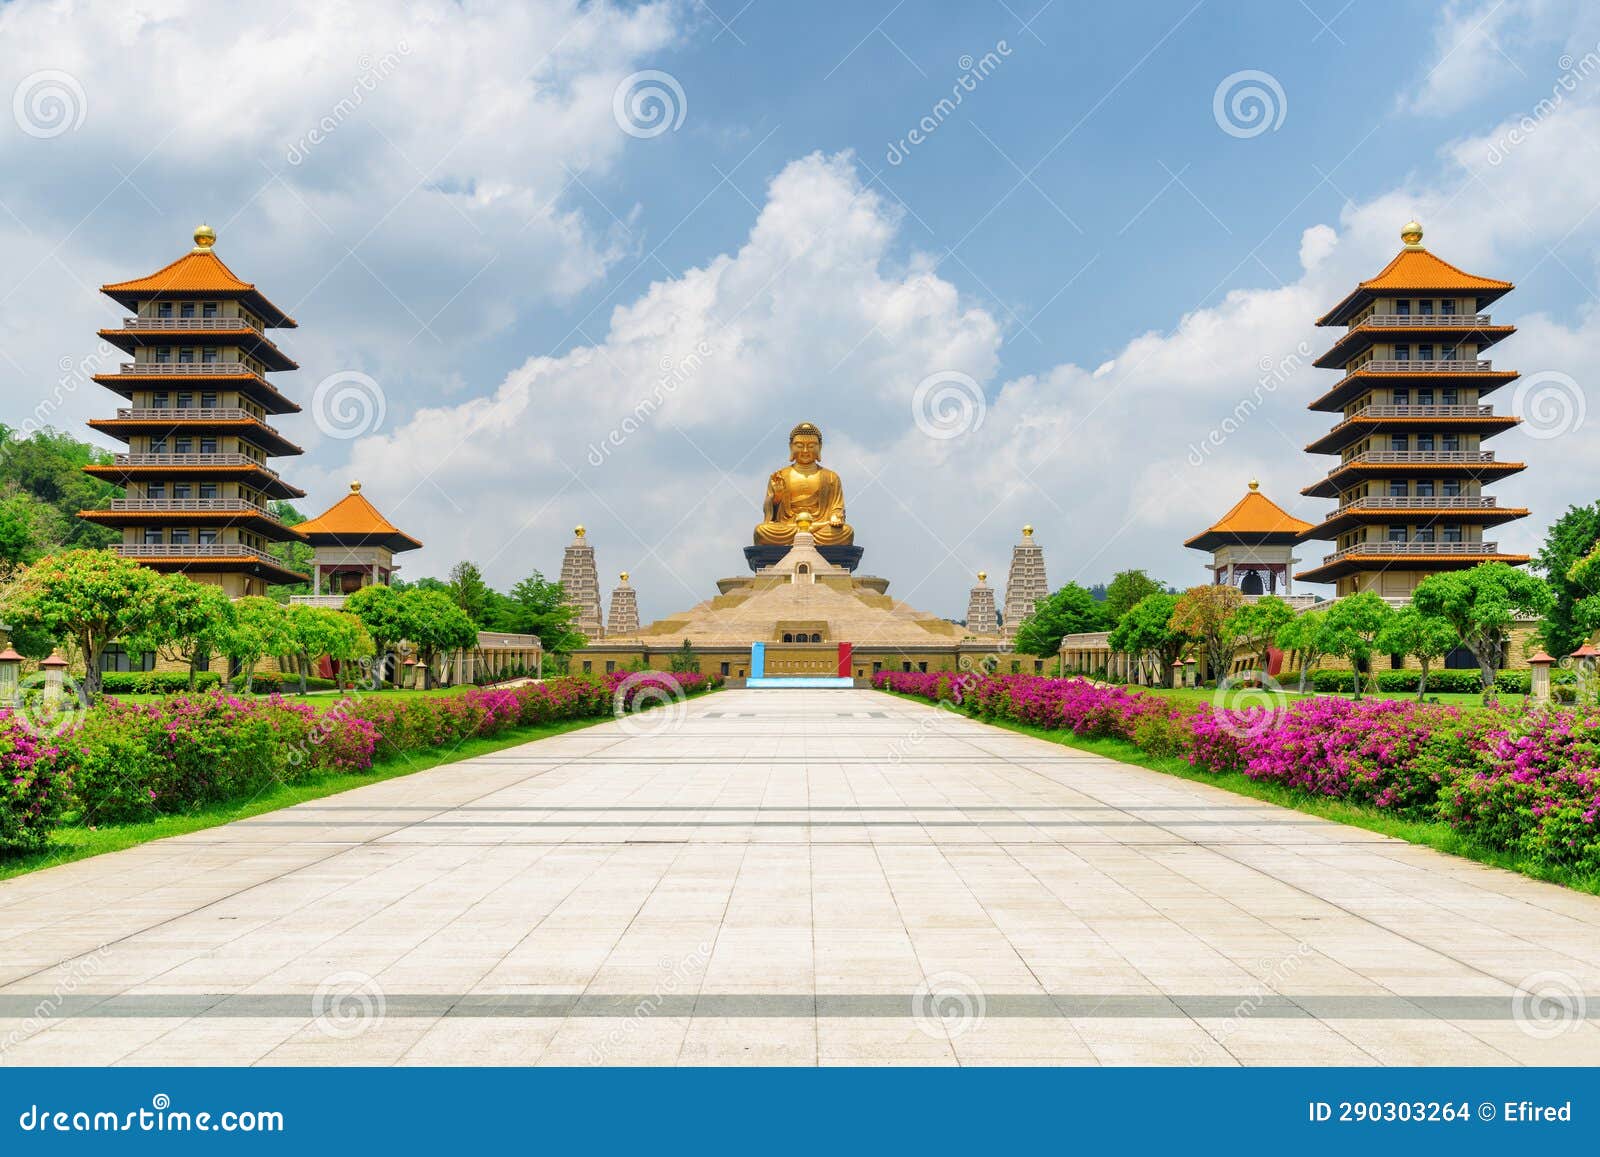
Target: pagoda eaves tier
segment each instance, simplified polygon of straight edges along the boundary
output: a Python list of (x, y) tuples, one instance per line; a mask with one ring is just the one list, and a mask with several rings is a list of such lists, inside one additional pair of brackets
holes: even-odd
[(1515, 331), (1513, 326), (1497, 324), (1483, 311), (1514, 287), (1509, 282), (1469, 275), (1423, 248), (1421, 226), (1411, 221), (1402, 231), (1403, 249), (1376, 277), (1364, 282), (1318, 321), (1319, 326), (1345, 326), (1345, 332), (1314, 364), (1343, 371), (1339, 381), (1308, 408), (1341, 416), (1330, 431), (1306, 447), (1309, 453), (1338, 455), (1338, 462), (1302, 494), (1336, 500), (1336, 506), (1301, 538), (1333, 540), (1337, 549), (1297, 578), (1303, 581), (1336, 583), (1338, 596), (1371, 589), (1387, 597), (1406, 597), (1427, 574), (1491, 561), (1526, 562), (1528, 556), (1505, 553), (1483, 536), (1486, 528), (1526, 516), (1528, 510), (1503, 506), (1482, 491), (1486, 485), (1524, 469), (1524, 463), (1501, 460), (1482, 443), (1519, 422), (1516, 417), (1497, 414), (1481, 399), (1518, 377), (1517, 371), (1496, 369), (1484, 351)]
[(120, 327), (99, 330), (99, 337), (135, 359), (93, 379), (129, 401), (110, 418), (90, 420), (89, 426), (128, 445), (110, 463), (87, 466), (85, 472), (123, 487), (126, 494), (103, 509), (80, 511), (82, 518), (121, 529), (124, 539), (111, 549), (161, 571), (177, 571), (221, 586), (231, 597), (264, 594), (268, 585), (306, 581), (269, 552), (274, 543), (303, 540), (298, 532), (271, 513), (270, 502), (304, 496), (269, 464), (270, 459), (303, 453), (267, 420), (300, 409), (268, 381), (268, 373), (298, 368), (267, 335), (268, 330), (294, 327), (296, 322), (231, 270), (214, 253), (215, 232), (201, 225), (191, 251), (148, 277), (102, 286), (102, 291), (130, 312)]

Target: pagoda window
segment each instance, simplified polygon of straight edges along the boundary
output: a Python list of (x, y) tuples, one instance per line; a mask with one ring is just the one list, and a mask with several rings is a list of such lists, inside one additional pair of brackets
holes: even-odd
[(1430, 451), (1434, 450), (1434, 435), (1431, 433), (1421, 433), (1416, 436), (1416, 449), (1419, 451)]
[(1424, 387), (1418, 389), (1416, 397), (1417, 404), (1423, 406), (1430, 406), (1435, 404), (1435, 394), (1432, 387)]
[(187, 482), (174, 482), (172, 489), (173, 499), (188, 499), (192, 497), (192, 485)]
[(1407, 541), (1407, 528), (1402, 525), (1392, 525), (1387, 528), (1387, 540), (1390, 542), (1403, 542)]
[(151, 438), (149, 445), (149, 452), (155, 454), (164, 454), (168, 452), (168, 447), (165, 438)]
[(1458, 543), (1464, 541), (1463, 530), (1462, 526), (1458, 524), (1447, 524), (1442, 527), (1442, 541), (1449, 543)]
[(214, 347), (207, 347), (202, 350), (202, 355), (201, 359), (203, 364), (212, 364), (218, 361), (219, 350)]
[(171, 362), (172, 358), (172, 347), (162, 346), (160, 347), (154, 347), (151, 352), (153, 361), (159, 364), (166, 364)]
[(181, 392), (176, 395), (176, 407), (179, 409), (188, 409), (193, 407), (193, 393)]
[(217, 408), (218, 404), (218, 394), (211, 392), (200, 394), (202, 408), (209, 409)]
[(1388, 484), (1388, 495), (1391, 497), (1406, 497), (1408, 494), (1408, 485), (1406, 481), (1391, 479)]
[(218, 497), (218, 484), (214, 482), (203, 482), (199, 484), (199, 497), (206, 499), (213, 499)]
[(1398, 300), (1394, 302), (1394, 312), (1400, 316), (1409, 316), (1410, 312), (1410, 300)]
[(1410, 388), (1400, 387), (1393, 389), (1392, 394), (1393, 404), (1398, 405), (1408, 405), (1410, 401)]
[(1418, 360), (1425, 361), (1430, 361), (1434, 360), (1434, 348), (1432, 344), (1422, 344), (1418, 346), (1417, 352)]
[(1452, 299), (1446, 299), (1441, 302), (1441, 311), (1443, 315), (1452, 316), (1456, 314), (1457, 310), (1457, 302)]
[(1445, 451), (1458, 451), (1461, 449), (1459, 435), (1452, 433), (1446, 433), (1441, 435), (1441, 449)]
[(153, 499), (162, 499), (166, 497), (166, 484), (161, 482), (153, 482), (146, 485), (146, 497)]
[(1397, 345), (1393, 346), (1393, 360), (1402, 361), (1408, 361), (1410, 357), (1410, 349), (1409, 345)]
[(205, 454), (214, 454), (218, 452), (217, 448), (218, 444), (217, 439), (213, 436), (209, 436), (200, 438), (199, 448), (199, 452)]
[(210, 545), (217, 543), (217, 531), (213, 528), (204, 528), (197, 531), (197, 543), (204, 545)]
[(1421, 316), (1433, 316), (1434, 312), (1434, 301), (1429, 299), (1419, 301), (1419, 311)]
[(146, 527), (143, 533), (143, 540), (145, 544), (150, 545), (161, 544), (163, 541), (162, 529), (158, 527)]
[(191, 301), (180, 302), (180, 317), (185, 318), (191, 318), (195, 317), (195, 303)]
[(1390, 449), (1393, 451), (1406, 451), (1408, 448), (1408, 435), (1404, 434), (1394, 434), (1390, 436)]
[(170, 395), (166, 392), (154, 392), (151, 396), (150, 404), (151, 408), (160, 409), (169, 408)]
[(174, 439), (173, 444), (173, 452), (180, 454), (188, 454), (193, 452), (193, 443), (191, 438), (187, 437), (179, 437)]
[(1426, 480), (1418, 480), (1415, 485), (1416, 489), (1415, 492), (1418, 497), (1428, 497), (1430, 498), (1434, 496), (1435, 486), (1433, 480), (1428, 479)]
[[(1448, 406), (1459, 405), (1459, 392), (1457, 388), (1453, 387), (1446, 387), (1441, 389), (1441, 404)], [(1453, 350), (1448, 352), (1453, 354)]]
[(1453, 497), (1460, 496), (1461, 492), (1461, 483), (1459, 479), (1443, 479), (1441, 485), (1441, 490), (1444, 497)]
[(155, 317), (163, 319), (169, 319), (173, 316), (172, 303), (167, 301), (157, 302)]
[(1415, 533), (1414, 541), (1422, 543), (1433, 543), (1435, 540), (1435, 529), (1431, 526), (1418, 527)]
[(188, 545), (191, 540), (191, 532), (189, 528), (185, 527), (172, 528), (170, 535), (170, 540), (173, 545)]
[(218, 306), (216, 302), (204, 302), (202, 305), (202, 318), (214, 318), (218, 316)]
[(178, 362), (184, 364), (194, 363), (194, 350), (189, 347), (180, 347), (178, 351)]

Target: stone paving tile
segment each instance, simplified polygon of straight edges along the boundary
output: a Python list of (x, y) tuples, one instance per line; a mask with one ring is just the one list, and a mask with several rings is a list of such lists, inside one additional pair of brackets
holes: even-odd
[[(733, 692), (694, 701), (675, 730), (640, 738), (609, 724), (0, 884), (0, 1064), (1417, 1064), (1600, 1064), (1600, 899), (865, 691)], [(1519, 985), (1550, 985), (1588, 998), (1586, 1022), (1521, 1024), (1512, 1016)], [(41, 1020), (28, 1015), (55, 992), (70, 994)], [(353, 1016), (316, 1019), (315, 1000)]]

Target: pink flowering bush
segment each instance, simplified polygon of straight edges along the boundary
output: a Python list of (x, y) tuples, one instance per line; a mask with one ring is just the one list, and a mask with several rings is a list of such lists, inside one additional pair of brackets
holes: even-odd
[(1554, 709), (1516, 714), (1458, 709), (1399, 700), (1310, 697), (1282, 706), (1219, 708), (1207, 704), (1185, 707), (1155, 695), (1073, 679), (1020, 675), (954, 677), (929, 673), (882, 672), (874, 676), (875, 687), (931, 700), (955, 702), (974, 716), (1124, 740), (1155, 756), (1181, 755), (1191, 766), (1206, 772), (1232, 772), (1314, 796), (1353, 801), (1409, 817), (1447, 822), (1492, 847), (1515, 851), (1536, 862), (1588, 872), (1600, 871), (1600, 712)]
[(0, 849), (30, 850), (43, 845), (53, 827), (57, 824), (69, 798), (70, 777), (57, 763), (58, 750), (53, 741), (36, 735), (22, 718), (8, 711), (0, 711)]

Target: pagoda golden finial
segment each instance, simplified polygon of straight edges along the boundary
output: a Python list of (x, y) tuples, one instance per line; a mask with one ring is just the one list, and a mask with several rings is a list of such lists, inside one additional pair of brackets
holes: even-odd
[(1034, 532), (1034, 528), (1031, 524), (1023, 525), (1022, 532), (1025, 539), (1031, 538)]
[(586, 529), (583, 525), (580, 524), (574, 527), (574, 533), (576, 538), (581, 540), (585, 537)]
[(207, 224), (202, 223), (195, 230), (193, 236), (195, 246), (193, 253), (203, 253), (209, 251), (216, 241), (216, 232)]
[(1253, 492), (1257, 492), (1260, 488), (1260, 484), (1258, 479), (1253, 478), (1249, 480), (1248, 489)]
[(1413, 219), (1403, 225), (1401, 232), (1401, 237), (1407, 249), (1422, 249), (1423, 228), (1417, 220)]
[(349, 489), (352, 494), (357, 494), (361, 493), (362, 485), (360, 481), (356, 480), (352, 480)]
[(980, 584), (986, 582), (987, 576), (987, 572), (981, 570), (977, 573), (977, 577)]
[(620, 580), (625, 586), (629, 580), (629, 572), (623, 570), (620, 574)]

